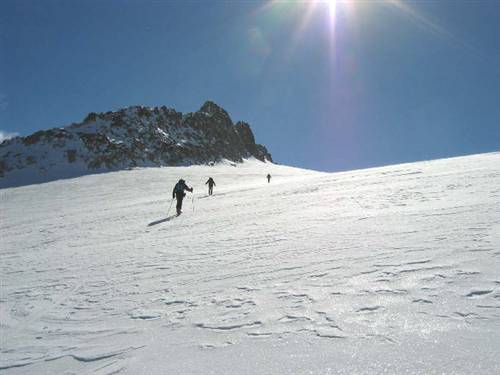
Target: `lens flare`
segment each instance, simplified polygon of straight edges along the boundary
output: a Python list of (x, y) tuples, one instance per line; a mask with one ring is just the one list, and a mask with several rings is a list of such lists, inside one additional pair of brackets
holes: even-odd
[(336, 13), (337, 1), (338, 0), (328, 0), (328, 6), (329, 8), (330, 16), (334, 18)]
[(426, 29), (437, 34), (450, 38), (453, 38), (452, 34), (450, 33), (441, 26), (424, 15), (420, 13), (408, 3), (404, 2), (401, 0), (385, 0), (384, 3), (394, 7), (404, 14), (411, 18), (415, 22)]
[(335, 37), (335, 28), (338, 16), (339, 8), (342, 8), (342, 13), (352, 13), (351, 11), (354, 7), (375, 6), (379, 4), (389, 6), (395, 8), (403, 15), (407, 16), (418, 25), (430, 32), (448, 39), (457, 39), (451, 33), (442, 26), (415, 8), (410, 2), (403, 0), (381, 0), (377, 2), (372, 2), (360, 0), (306, 0), (302, 1), (282, 0), (269, 0), (260, 9), (261, 12), (266, 13), (270, 12), (284, 14), (292, 9), (300, 10), (301, 18), (292, 39), (296, 41), (305, 30), (313, 17), (314, 13), (321, 11), (329, 13), (332, 37)]
[(330, 0), (328, 1), (330, 28), (330, 35), (331, 37), (330, 42), (331, 56), (333, 62), (335, 58), (335, 41), (336, 23), (337, 1), (338, 0)]

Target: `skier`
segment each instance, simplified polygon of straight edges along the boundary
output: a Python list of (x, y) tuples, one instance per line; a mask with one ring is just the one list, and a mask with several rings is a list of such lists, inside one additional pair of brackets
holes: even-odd
[(271, 177), (271, 176), (269, 173), (267, 176), (268, 183), (270, 183)]
[(173, 198), (177, 198), (177, 206), (176, 204), (177, 215), (180, 215), (182, 211), (182, 202), (185, 195), (185, 190), (192, 192), (193, 192), (193, 188), (188, 187), (183, 179), (180, 179), (173, 189)]
[(208, 194), (211, 195), (213, 194), (213, 186), (216, 186), (215, 182), (212, 177), (209, 177), (209, 178), (205, 184), (208, 184)]

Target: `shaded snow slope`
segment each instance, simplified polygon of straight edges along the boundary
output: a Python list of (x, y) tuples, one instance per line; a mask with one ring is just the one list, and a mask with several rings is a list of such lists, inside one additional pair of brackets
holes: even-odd
[[(326, 174), (251, 161), (235, 166), (151, 168), (89, 176), (1, 191), (1, 368), (5, 374), (45, 373), (140, 374), (259, 374), (396, 373), (500, 373), (500, 153), (466, 157), (331, 174)], [(183, 215), (175, 218), (167, 217), (173, 184), (182, 176), (195, 190), (194, 205), (188, 193)], [(210, 175), (216, 180), (215, 195), (208, 198), (204, 183)], [(267, 172), (274, 177), (269, 185), (264, 178)]]

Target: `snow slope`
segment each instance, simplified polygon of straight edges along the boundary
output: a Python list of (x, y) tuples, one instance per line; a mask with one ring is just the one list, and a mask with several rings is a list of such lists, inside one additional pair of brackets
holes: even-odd
[[(320, 173), (253, 161), (234, 166), (230, 165), (137, 169), (1, 190), (1, 348), (0, 367), (5, 374), (202, 374), (467, 373), (500, 374), (500, 153), (480, 155), (332, 174)], [(167, 216), (173, 184), (182, 176), (195, 190), (194, 206), (189, 194), (182, 215), (177, 218)], [(216, 180), (215, 195), (207, 198), (204, 182), (210, 175)], [(264, 178), (267, 172), (274, 177), (269, 185)]]

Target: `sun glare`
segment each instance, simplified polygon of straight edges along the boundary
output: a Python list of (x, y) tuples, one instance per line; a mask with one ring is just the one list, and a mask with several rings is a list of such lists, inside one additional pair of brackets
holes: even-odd
[(329, 0), (327, 1), (329, 8), (331, 14), (335, 14), (336, 10), (337, 2), (337, 0)]
[(329, 0), (327, 1), (329, 10), (331, 26), (331, 30), (332, 34), (334, 33), (335, 29), (336, 11), (337, 5), (337, 0)]
[(304, 32), (309, 22), (314, 18), (313, 13), (321, 11), (329, 14), (331, 34), (335, 35), (335, 26), (339, 12), (346, 13), (348, 17), (352, 17), (355, 10), (358, 6), (384, 5), (393, 7), (410, 18), (416, 23), (430, 31), (443, 36), (454, 39), (453, 35), (448, 31), (421, 12), (418, 12), (414, 5), (409, 0), (382, 0), (370, 2), (366, 0), (305, 0), (301, 1), (291, 0), (270, 0), (264, 3), (261, 9), (265, 11), (273, 10), (278, 14), (286, 14), (291, 9), (303, 9), (302, 18), (297, 27), (297, 33), (300, 34)]
[[(288, 16), (296, 18), (295, 26), (290, 35), (290, 40), (286, 53), (291, 56), (300, 51), (300, 43), (305, 37), (312, 22), (322, 22), (324, 32), (328, 34), (331, 63), (334, 67), (337, 55), (344, 51), (338, 51), (338, 46), (339, 32), (346, 32), (347, 27), (339, 28), (342, 23), (356, 24), (356, 18), (361, 15), (365, 16), (369, 15), (370, 8), (377, 6), (385, 6), (394, 8), (418, 25), (435, 34), (457, 42), (465, 46), (463, 42), (457, 39), (448, 31), (421, 12), (419, 12), (409, 0), (381, 0), (369, 2), (368, 0), (270, 0), (260, 9), (270, 15), (269, 19), (276, 24)], [(259, 29), (265, 42), (265, 31)], [(265, 51), (269, 51), (266, 56), (270, 54), (272, 46), (270, 45)]]

